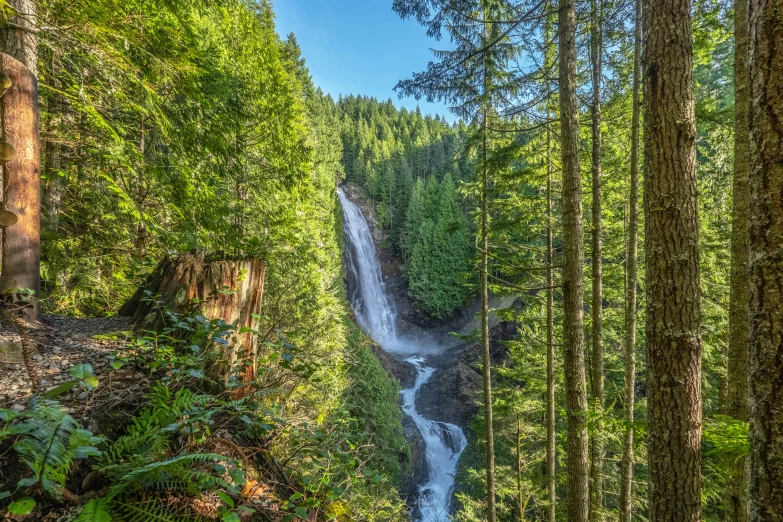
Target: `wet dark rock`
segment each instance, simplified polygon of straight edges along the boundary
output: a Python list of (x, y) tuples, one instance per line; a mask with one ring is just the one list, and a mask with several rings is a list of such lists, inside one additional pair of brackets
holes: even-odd
[(419, 430), (413, 421), (409, 416), (403, 415), (403, 433), (411, 449), (411, 468), (408, 474), (401, 479), (401, 495), (408, 500), (408, 505), (414, 505), (420, 485), (427, 480), (429, 471), (425, 456), (425, 442)]
[(398, 380), (402, 389), (413, 387), (416, 379), (417, 371), (413, 365), (400, 359), (394, 355), (387, 352), (377, 345), (373, 343), (372, 350), (374, 354), (379, 361), (382, 367), (394, 378)]
[[(417, 402), (417, 411), (429, 418), (443, 422), (449, 422), (465, 428), (478, 412), (479, 393), (484, 386), (480, 366), (482, 358), (480, 342), (456, 347), (432, 358), (427, 363), (437, 369), (429, 381), (422, 386)], [(501, 322), (490, 330), (491, 341), (490, 350), (493, 367), (502, 366), (508, 363), (508, 350), (504, 342), (513, 338), (516, 334), (515, 324), (508, 322)]]

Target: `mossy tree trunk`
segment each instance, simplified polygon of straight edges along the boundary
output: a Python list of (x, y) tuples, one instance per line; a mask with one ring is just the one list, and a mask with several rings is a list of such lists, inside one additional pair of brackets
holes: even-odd
[(748, 3), (749, 93), (750, 106), (749, 117), (750, 141), (749, 168), (749, 272), (749, 371), (748, 410), (750, 425), (749, 518), (750, 522), (783, 522), (783, 372), (780, 365), (783, 360), (783, 160), (783, 34), (783, 4), (779, 1), (752, 0)]

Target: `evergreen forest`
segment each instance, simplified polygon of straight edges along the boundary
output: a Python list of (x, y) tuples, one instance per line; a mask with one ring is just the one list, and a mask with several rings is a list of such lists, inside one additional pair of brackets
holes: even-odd
[[(297, 36), (279, 31), (275, 10), (302, 0), (0, 0), (0, 521), (58, 522), (301, 521), (432, 522), (783, 522), (783, 1), (777, 0), (381, 0), (388, 15), (425, 32), (433, 49), (426, 67), (396, 80), (396, 99), (321, 90)], [(435, 103), (449, 113), (429, 113)]]

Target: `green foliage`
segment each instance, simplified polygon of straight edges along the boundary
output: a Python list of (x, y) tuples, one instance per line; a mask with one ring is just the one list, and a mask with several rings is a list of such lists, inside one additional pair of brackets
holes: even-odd
[(425, 216), (419, 229), (408, 267), (409, 294), (419, 305), (421, 309), (435, 317), (444, 318), (463, 305), (470, 291), (469, 280), (472, 266), (469, 261), (473, 250), (468, 222), (460, 210), (456, 191), (450, 175), (446, 174), (438, 192), (437, 204), (429, 204), (433, 208), (429, 213), (434, 219)]
[(23, 435), (14, 445), (14, 449), (33, 473), (33, 477), (22, 479), (20, 486), (30, 487), (37, 485), (58, 500), (62, 498), (64, 487), (73, 459), (82, 459), (101, 454), (97, 447), (103, 442), (102, 438), (94, 436), (90, 431), (81, 429), (77, 421), (65, 412), (61, 406), (55, 402), (34, 397), (30, 402), (15, 431)]
[[(472, 177), (472, 163), (465, 160), (463, 148), (466, 132), (465, 126), (449, 126), (439, 117), (424, 117), (418, 112), (398, 111), (390, 102), (382, 103), (370, 98), (348, 97), (340, 100), (338, 108), (342, 115), (343, 162), (347, 180), (363, 185), (374, 202), (378, 224), (389, 232), (393, 249), (403, 257), (410, 294), (419, 309), (436, 317), (446, 317), (463, 304), (471, 289), (466, 277), (474, 253), (470, 242), (472, 232), (462, 210), (463, 202), (457, 192), (455, 183)], [(423, 237), (421, 228), (428, 219), (436, 226), (436, 231)]]
[(274, 248), (274, 235), (257, 234), (293, 214), (278, 210), (307, 194), (305, 174), (312, 170), (316, 152), (326, 168), (333, 162), (322, 152), (334, 142), (317, 143), (312, 139), (319, 127), (310, 116), (307, 104), (331, 103), (313, 89), (303, 93), (306, 76), (290, 70), (274, 28), (271, 5), (237, 0), (219, 3), (74, 2), (47, 0), (38, 7), (44, 24), (56, 29), (41, 33), (42, 123), (44, 130), (44, 237), (42, 270), (49, 309), (61, 312), (101, 314), (114, 310), (157, 259), (167, 252), (197, 247), (258, 255)]
[(33, 499), (28, 497), (25, 497), (13, 502), (8, 506), (8, 510), (11, 514), (20, 515), (26, 515), (30, 513), (35, 507), (36, 503)]
[(351, 417), (357, 420), (358, 432), (364, 435), (372, 445), (369, 455), (368, 467), (373, 471), (387, 476), (390, 484), (397, 484), (404, 473), (409, 472), (410, 460), (410, 450), (402, 432), (402, 413), (398, 405), (399, 395), (399, 387), (391, 380), (373, 353), (370, 345), (371, 341), (352, 323), (348, 323), (348, 343), (351, 350), (348, 377), (351, 382), (345, 393), (344, 403)]

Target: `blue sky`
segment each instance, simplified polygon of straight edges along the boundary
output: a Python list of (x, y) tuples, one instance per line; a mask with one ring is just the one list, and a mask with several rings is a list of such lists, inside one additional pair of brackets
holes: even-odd
[(391, 98), (397, 106), (413, 109), (418, 105), (424, 113), (445, 115), (452, 122), (454, 118), (445, 105), (407, 98), (399, 99), (393, 88), (400, 79), (411, 77), (412, 73), (424, 70), (431, 57), (430, 48), (444, 48), (449, 43), (428, 38), (424, 29), (413, 20), (402, 20), (391, 10), (392, 0), (273, 0), (278, 34), (282, 36), (294, 32), (315, 83), (335, 98), (340, 94), (358, 94), (372, 96), (382, 100)]

